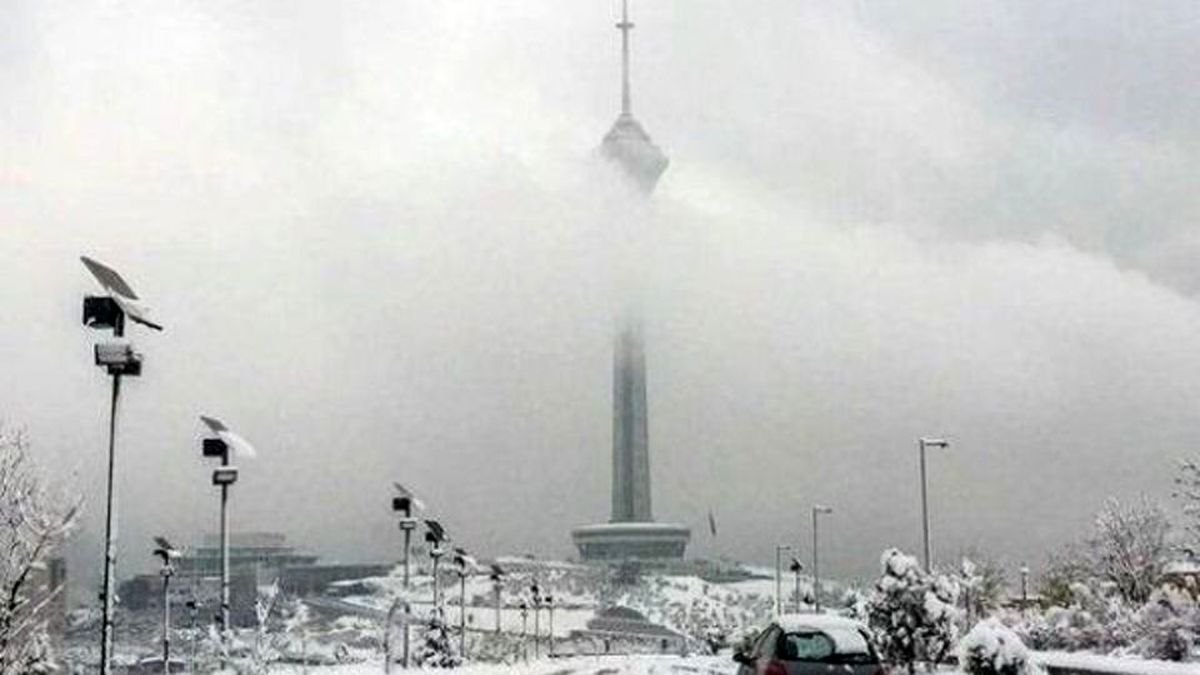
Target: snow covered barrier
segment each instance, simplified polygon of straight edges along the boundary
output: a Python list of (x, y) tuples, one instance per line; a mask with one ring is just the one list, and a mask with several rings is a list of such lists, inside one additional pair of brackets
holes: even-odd
[(994, 617), (980, 622), (963, 638), (958, 647), (958, 656), (962, 670), (969, 675), (1035, 675), (1043, 671), (1034, 663), (1030, 653), (1015, 633)]
[(1033, 660), (1037, 663), (1050, 675), (1197, 675), (1200, 671), (1200, 663), (1179, 663), (1137, 658), (1108, 656), (1078, 652), (1033, 652)]

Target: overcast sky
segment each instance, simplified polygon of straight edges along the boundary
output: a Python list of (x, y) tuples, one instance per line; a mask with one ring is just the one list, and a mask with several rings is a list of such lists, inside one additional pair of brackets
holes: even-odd
[[(148, 536), (159, 532), (186, 542), (216, 525), (216, 500), (198, 451), (200, 412), (223, 418), (261, 448), (233, 492), (236, 526), (279, 530), (326, 556), (357, 560), (397, 557), (399, 538), (387, 506), (393, 478), (419, 490), (462, 544), (481, 552), (571, 556), (569, 528), (608, 517), (613, 313), (631, 285), (641, 290), (648, 342), (651, 454), (656, 517), (694, 526), (693, 554), (767, 561), (777, 540), (808, 540), (808, 506), (829, 503), (828, 570), (841, 577), (872, 575), (882, 548), (919, 546), (916, 437), (940, 433), (953, 442), (929, 464), (936, 550), (946, 557), (973, 546), (1017, 566), (1076, 536), (1107, 496), (1168, 498), (1174, 460), (1200, 453), (1200, 234), (1200, 5), (1194, 2), (881, 0), (874, 2), (659, 0), (636, 2), (634, 111), (672, 160), (651, 205), (635, 211), (595, 161), (595, 149), (619, 108), (617, 6), (609, 0), (443, 1), (9, 0), (0, 15), (0, 286), (1, 418), (26, 428), (51, 473), (87, 494), (89, 514), (73, 549), (78, 561), (99, 568), (108, 379), (90, 363), (91, 335), (79, 325), (79, 298), (95, 289), (77, 257), (88, 253), (122, 270), (168, 331), (130, 331), (147, 358), (144, 376), (126, 386), (120, 429), (122, 569), (150, 567)], [(716, 510), (720, 536), (704, 531), (707, 509)]]

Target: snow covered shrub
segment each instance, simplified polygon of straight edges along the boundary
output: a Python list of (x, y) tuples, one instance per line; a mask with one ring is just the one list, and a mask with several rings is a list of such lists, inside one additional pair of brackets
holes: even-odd
[(958, 652), (960, 666), (967, 675), (1033, 675), (1042, 671), (1031, 662), (1029, 652), (1016, 634), (994, 617), (978, 623), (960, 642)]
[(455, 668), (462, 664), (462, 659), (446, 627), (439, 610), (435, 610), (429, 620), (425, 633), (417, 644), (414, 656), (415, 663), (418, 667), (431, 668)]
[(943, 575), (931, 575), (925, 572), (914, 558), (891, 548), (881, 558), (883, 573), (875, 585), (867, 604), (868, 623), (874, 632), (883, 658), (893, 664), (902, 665), (913, 673), (917, 661), (938, 663), (949, 653), (954, 636), (955, 600), (955, 585)]
[(1200, 643), (1200, 607), (1195, 598), (1184, 592), (1169, 587), (1155, 592), (1148, 603), (1137, 612), (1136, 621), (1140, 635), (1134, 647), (1139, 654), (1147, 658), (1174, 661), (1187, 661), (1195, 647)]

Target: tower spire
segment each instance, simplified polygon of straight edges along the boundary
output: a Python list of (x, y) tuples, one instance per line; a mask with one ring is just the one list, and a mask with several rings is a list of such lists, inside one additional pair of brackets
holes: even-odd
[(630, 115), (632, 111), (631, 102), (630, 71), (630, 31), (634, 28), (634, 24), (629, 20), (628, 7), (628, 0), (622, 0), (622, 20), (615, 25), (622, 32), (622, 114)]

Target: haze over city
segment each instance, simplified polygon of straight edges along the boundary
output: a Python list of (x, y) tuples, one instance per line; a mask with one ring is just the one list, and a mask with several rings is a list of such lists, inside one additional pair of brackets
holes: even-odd
[[(691, 554), (768, 562), (776, 542), (802, 540), (811, 503), (830, 503), (826, 573), (841, 580), (873, 576), (884, 547), (918, 548), (920, 533), (916, 438), (944, 434), (952, 446), (929, 457), (935, 550), (949, 559), (970, 548), (1034, 567), (1086, 526), (1107, 497), (1169, 496), (1176, 461), (1200, 446), (1200, 363), (1195, 180), (1200, 159), (1197, 11), (1193, 2), (794, 3), (661, 0), (638, 2), (633, 57), (634, 110), (671, 162), (651, 201), (630, 213), (627, 193), (597, 166), (597, 146), (620, 106), (612, 4), (604, 2), (72, 2), (15, 0), (0, 21), (0, 242), (4, 422), (26, 429), (36, 457), (87, 504), (69, 553), (81, 579), (99, 573), (108, 382), (91, 363), (91, 338), (79, 324), (79, 300), (96, 289), (78, 257), (87, 254), (121, 269), (167, 330), (137, 337), (147, 368), (124, 392), (120, 437), (121, 541), (140, 542), (162, 532), (188, 542), (216, 529), (216, 499), (199, 452), (199, 414), (217, 414), (255, 442), (261, 457), (243, 463), (233, 513), (243, 529), (276, 530), (333, 559), (394, 559), (399, 542), (388, 504), (393, 479), (417, 487), (448, 526), (480, 552), (572, 557), (570, 530), (609, 512), (613, 318), (634, 286), (645, 324), (655, 516), (692, 526)], [(149, 556), (126, 555), (126, 569), (151, 569)]]

